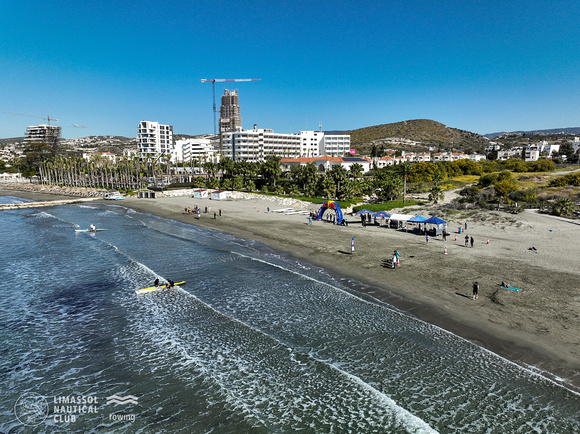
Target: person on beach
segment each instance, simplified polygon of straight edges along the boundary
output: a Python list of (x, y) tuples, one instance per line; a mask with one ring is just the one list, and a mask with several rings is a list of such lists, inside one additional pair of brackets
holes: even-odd
[(470, 244), (473, 249), (474, 242), (474, 238), (472, 236), (470, 239)]
[(476, 280), (473, 285), (473, 300), (477, 299), (478, 297), (479, 288), (479, 284)]
[(426, 232), (426, 243), (428, 246), (429, 242), (429, 236)]
[(400, 254), (398, 250), (395, 250), (396, 262), (398, 267), (400, 264)]
[(217, 215), (215, 211), (214, 213), (214, 219), (218, 218), (217, 217)]
[(219, 214), (220, 218), (222, 214), (222, 210), (220, 209), (219, 209)]
[(393, 254), (392, 259), (392, 268), (395, 269), (396, 269), (397, 263), (397, 257), (396, 250)]
[(467, 229), (467, 225), (468, 225), (466, 220), (464, 227), (466, 231)]
[(312, 225), (312, 215), (310, 215), (308, 221), (308, 225)]
[(443, 239), (445, 242), (447, 238), (447, 233), (445, 229), (444, 229), (442, 233)]
[(465, 237), (465, 247), (468, 247), (469, 241), (469, 237), (467, 234)]

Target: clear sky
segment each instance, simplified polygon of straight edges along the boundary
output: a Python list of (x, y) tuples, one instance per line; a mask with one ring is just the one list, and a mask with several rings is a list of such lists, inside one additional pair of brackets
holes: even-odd
[(216, 84), (217, 107), (224, 88), (239, 90), (244, 128), (254, 125), (284, 133), (316, 129), (321, 121), (324, 130), (346, 130), (412, 119), (432, 119), (451, 127), (481, 133), (580, 126), (580, 2), (576, 0), (550, 0), (360, 1), (352, 0), (200, 1), (104, 0), (98, 1), (0, 0), (0, 138), (23, 136), (27, 126), (46, 122), (40, 119), (18, 115), (58, 118), (65, 138), (99, 135), (136, 136), (138, 121), (147, 120), (174, 125), (174, 133), (195, 134), (213, 133), (212, 85), (200, 80), (215, 78), (260, 78), (261, 82)]

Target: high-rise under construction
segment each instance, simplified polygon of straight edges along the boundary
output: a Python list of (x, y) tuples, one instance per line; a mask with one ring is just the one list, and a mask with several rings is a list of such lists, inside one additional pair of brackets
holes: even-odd
[(221, 98), (220, 117), (219, 126), (220, 124), (220, 133), (227, 132), (242, 130), (242, 121), (239, 101), (238, 90), (232, 90), (224, 89), (224, 94)]

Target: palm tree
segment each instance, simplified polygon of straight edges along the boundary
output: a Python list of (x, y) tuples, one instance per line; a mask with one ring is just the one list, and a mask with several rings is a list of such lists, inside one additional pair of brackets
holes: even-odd
[(328, 172), (327, 176), (330, 176), (333, 181), (335, 182), (336, 186), (336, 194), (340, 196), (341, 186), (341, 182), (348, 178), (348, 173), (346, 169), (341, 165), (336, 165)]
[(276, 188), (276, 180), (281, 174), (280, 162), (281, 158), (273, 155), (267, 157), (265, 162), (262, 164), (261, 169), (262, 173), (265, 178), (269, 178), (272, 182), (272, 186)]
[(562, 198), (556, 202), (553, 207), (552, 211), (555, 215), (562, 216), (570, 216), (575, 212), (575, 207), (574, 202), (570, 199), (566, 198)]

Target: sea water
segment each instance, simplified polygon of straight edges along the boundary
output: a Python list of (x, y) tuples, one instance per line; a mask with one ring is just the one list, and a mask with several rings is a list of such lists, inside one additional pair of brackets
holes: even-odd
[[(92, 204), (0, 211), (0, 260), (3, 282), (0, 288), (0, 432), (165, 432), (169, 433), (372, 432), (580, 432), (580, 396), (566, 388), (460, 338), (384, 304), (362, 298), (321, 269), (289, 258), (250, 240), (242, 240), (221, 233), (135, 212), (122, 207)], [(156, 277), (188, 282), (175, 290), (136, 295), (135, 290), (150, 286)], [(75, 233), (75, 229), (88, 228), (91, 223), (108, 230), (96, 233)], [(11, 203), (23, 200), (5, 195), (0, 202)]]

